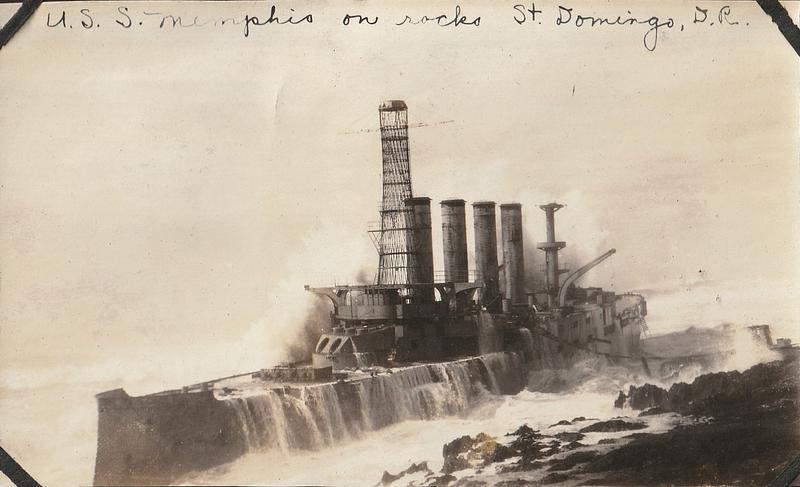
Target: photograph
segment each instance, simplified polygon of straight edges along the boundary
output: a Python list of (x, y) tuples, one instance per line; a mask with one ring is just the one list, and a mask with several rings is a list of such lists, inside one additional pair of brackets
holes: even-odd
[(24, 0), (0, 7), (0, 163), (0, 487), (193, 485), (382, 487), (663, 486), (800, 486), (800, 29), (800, 3), (786, 1), (582, 0), (488, 1), (292, 0), (278, 3), (232, 0)]

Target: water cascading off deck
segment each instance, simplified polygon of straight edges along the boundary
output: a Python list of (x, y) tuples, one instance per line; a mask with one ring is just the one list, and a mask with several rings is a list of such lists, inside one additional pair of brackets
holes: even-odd
[(234, 460), (245, 453), (266, 450), (298, 451), (320, 449), (363, 436), (372, 431), (406, 420), (428, 420), (463, 413), (486, 394), (515, 394), (525, 387), (528, 366), (518, 353), (502, 352), (457, 361), (416, 365), (393, 369), (371, 376), (324, 384), (259, 388), (250, 387), (219, 397), (211, 391), (130, 397), (121, 389), (99, 398), (98, 444), (114, 444), (116, 448), (99, 449), (94, 480), (96, 485), (147, 484), (166, 484), (191, 472), (211, 468)]
[(235, 413), (247, 450), (254, 451), (267, 449), (296, 450), (325, 448), (339, 442), (360, 437), (367, 432), (406, 420), (427, 420), (462, 413), (482, 395), (488, 393), (497, 394), (518, 392), (524, 384), (523, 362), (516, 354), (500, 353), (461, 361), (413, 366), (366, 378), (345, 382), (275, 389), (245, 396), (227, 398), (225, 402)]

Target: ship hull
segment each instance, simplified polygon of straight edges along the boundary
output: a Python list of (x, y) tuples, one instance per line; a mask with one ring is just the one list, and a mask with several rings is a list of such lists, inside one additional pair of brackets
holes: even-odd
[(161, 485), (175, 482), (185, 475), (227, 463), (249, 452), (277, 449), (288, 451), (324, 448), (404, 420), (428, 420), (463, 412), (485, 394), (515, 394), (525, 387), (528, 368), (522, 356), (510, 351), (460, 360), (398, 368), (372, 376), (368, 374), (348, 380), (309, 385), (284, 385), (224, 395), (213, 389), (190, 392), (177, 391), (132, 398), (120, 388), (98, 396), (98, 448), (94, 481), (95, 485)]

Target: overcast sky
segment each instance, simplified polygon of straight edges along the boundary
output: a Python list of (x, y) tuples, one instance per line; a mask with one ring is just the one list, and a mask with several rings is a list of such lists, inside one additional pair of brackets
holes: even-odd
[[(264, 358), (305, 312), (309, 300), (301, 285), (373, 272), (378, 260), (365, 230), (376, 219), (380, 197), (380, 145), (378, 133), (343, 133), (377, 128), (377, 105), (388, 97), (407, 101), (410, 121), (432, 124), (411, 131), (411, 159), (414, 194), (440, 200), (454, 197), (523, 203), (527, 247), (544, 238), (543, 214), (536, 205), (555, 200), (568, 206), (557, 214), (557, 229), (573, 268), (614, 246), (619, 253), (593, 277), (596, 283), (619, 291), (701, 281), (784, 282), (796, 274), (798, 261), (798, 64), (795, 54), (755, 3), (732, 2), (737, 26), (693, 26), (694, 3), (655, 8), (644, 3), (568, 3), (587, 14), (673, 17), (687, 28), (660, 29), (656, 50), (646, 50), (641, 40), (648, 27), (590, 29), (555, 25), (556, 3), (537, 2), (543, 24), (515, 25), (511, 4), (490, 9), (477, 3), (461, 4), (466, 16), (482, 15), (481, 27), (393, 26), (339, 26), (336, 18), (346, 11), (363, 11), (390, 19), (453, 12), (448, 4), (426, 8), (409, 2), (401, 9), (384, 4), (291, 4), (298, 12), (313, 11), (314, 25), (254, 27), (246, 39), (238, 26), (159, 30), (145, 10), (208, 18), (264, 12), (264, 3), (215, 2), (185, 6), (131, 2), (128, 13), (145, 24), (139, 30), (118, 28), (118, 3), (92, 6), (94, 30), (80, 28), (79, 5), (46, 3), (0, 54), (0, 356), (7, 360), (48, 358), (66, 363), (101, 360), (123, 348), (133, 355), (191, 344), (241, 343), (241, 353)], [(74, 28), (45, 28), (48, 11), (55, 20), (64, 8)], [(440, 219), (434, 205), (435, 257), (439, 265)], [(3, 5), (3, 21), (13, 8)]]

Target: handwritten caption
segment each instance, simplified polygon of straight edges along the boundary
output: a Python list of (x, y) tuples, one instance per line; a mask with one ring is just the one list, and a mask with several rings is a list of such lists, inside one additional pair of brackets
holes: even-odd
[[(519, 3), (508, 6), (506, 17), (501, 20), (513, 26), (536, 26), (549, 22), (560, 28), (596, 30), (607, 29), (625, 29), (639, 31), (644, 49), (651, 52), (656, 50), (661, 32), (675, 30), (681, 31), (697, 25), (720, 28), (741, 28), (750, 24), (737, 19), (732, 5), (694, 6), (685, 10), (680, 17), (660, 17), (653, 15), (633, 15), (630, 9), (618, 14), (600, 16), (565, 5), (537, 8), (536, 3), (525, 4)], [(257, 29), (269, 26), (287, 26), (300, 28), (320, 22), (313, 12), (298, 12), (292, 8), (281, 8), (275, 4), (267, 6), (265, 13), (223, 17), (217, 18), (181, 15), (160, 11), (131, 9), (127, 6), (120, 6), (111, 14), (106, 13), (102, 15), (89, 8), (82, 8), (74, 10), (63, 9), (46, 13), (46, 27), (50, 29), (78, 29), (86, 31), (95, 31), (105, 24), (118, 29), (141, 29), (154, 27), (158, 29), (193, 29), (237, 26), (240, 34), (247, 38)], [(469, 12), (457, 4), (445, 12), (438, 12), (427, 15), (402, 15), (397, 18), (389, 18), (361, 13), (346, 12), (337, 17), (339, 25), (343, 28), (367, 28), (384, 25), (400, 28), (410, 28), (422, 26), (456, 29), (479, 29), (484, 18), (478, 13)]]

